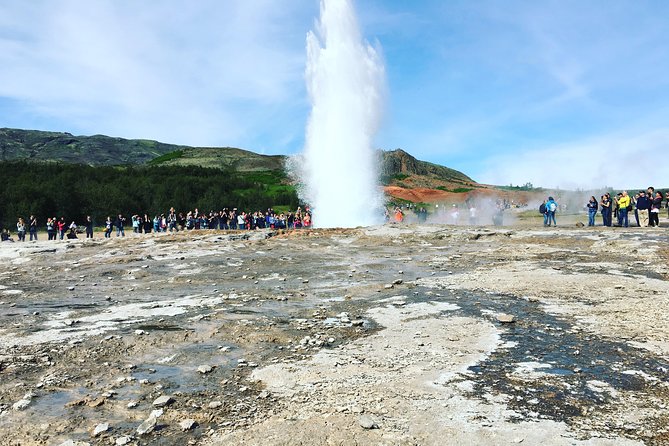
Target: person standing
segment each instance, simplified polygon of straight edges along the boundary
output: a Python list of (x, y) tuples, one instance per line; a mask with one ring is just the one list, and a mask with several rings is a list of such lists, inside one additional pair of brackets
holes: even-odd
[(133, 233), (138, 234), (140, 231), (140, 221), (139, 216), (135, 214), (136, 215), (132, 215), (131, 220), (131, 224), (133, 229)]
[(117, 237), (121, 236), (123, 237), (125, 236), (124, 229), (124, 223), (127, 219), (121, 215), (123, 214), (118, 214), (117, 218), (115, 219), (114, 226), (116, 227), (117, 233)]
[(177, 221), (177, 216), (174, 207), (171, 207), (167, 218), (169, 232), (178, 232)]
[(17, 224), (17, 230), (18, 240), (21, 241), (25, 242), (26, 226), (25, 222), (23, 218), (19, 218)]
[(93, 222), (91, 216), (87, 216), (86, 219), (86, 238), (93, 238)]
[(639, 227), (648, 227), (649, 223), (649, 215), (650, 203), (649, 199), (646, 195), (646, 191), (639, 191), (639, 197), (637, 198), (636, 207), (639, 219)]
[(144, 233), (147, 234), (151, 233), (152, 229), (152, 219), (145, 212), (143, 219), (143, 221)]
[(57, 222), (56, 226), (59, 234), (60, 240), (63, 240), (64, 238), (66, 228), (66, 224), (63, 216)]
[(55, 223), (51, 218), (47, 218), (46, 226), (47, 230), (48, 240), (55, 240), (56, 238), (55, 227)]
[(595, 226), (595, 217), (597, 213), (599, 207), (599, 203), (598, 202), (594, 196), (591, 196), (589, 201), (587, 204), (589, 222), (588, 220), (588, 226)]
[[(469, 212), (469, 221), (470, 225), (477, 225), (478, 223), (477, 213), (477, 209), (473, 203), (470, 205)], [(427, 210), (426, 212), (424, 208), (422, 209), (425, 213), (426, 216), (427, 212)]]
[(38, 240), (37, 235), (37, 225), (38, 223), (36, 218), (33, 214), (30, 217), (29, 225), (30, 241), (34, 240)]
[(106, 238), (110, 238), (113, 230), (113, 223), (109, 215), (105, 221), (105, 228), (104, 237)]
[(601, 205), (601, 212), (603, 220), (603, 225), (610, 227), (612, 224), (612, 219), (611, 202), (609, 193), (605, 193), (601, 198), (600, 207)]
[(623, 191), (618, 199), (618, 226), (625, 227), (629, 227), (629, 220), (628, 216), (629, 208), (631, 204), (631, 201), (627, 191)]
[(556, 225), (557, 227), (556, 218), (555, 216), (558, 206), (553, 197), (549, 197), (547, 203), (546, 201), (547, 222), (547, 226), (551, 227), (551, 221), (555, 227)]
[(613, 197), (612, 202), (612, 219), (615, 218), (619, 223), (619, 204), (618, 202), (622, 194), (618, 193)]
[(663, 197), (661, 192), (656, 192), (654, 198), (653, 198), (650, 206), (649, 221), (649, 225), (653, 227), (659, 227), (659, 215), (661, 204)]

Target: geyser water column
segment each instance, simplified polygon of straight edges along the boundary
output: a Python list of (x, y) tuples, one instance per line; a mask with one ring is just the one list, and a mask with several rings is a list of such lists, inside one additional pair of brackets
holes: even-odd
[(307, 57), (306, 80), (312, 108), (307, 126), (304, 159), (305, 200), (312, 205), (314, 227), (350, 227), (371, 225), (381, 221), (380, 207), (382, 203), (382, 195), (378, 183), (377, 160), (372, 145), (380, 120), (385, 82), (384, 68), (378, 52), (362, 38), (351, 0), (321, 0), (320, 20), (316, 25), (316, 30), (307, 35)]

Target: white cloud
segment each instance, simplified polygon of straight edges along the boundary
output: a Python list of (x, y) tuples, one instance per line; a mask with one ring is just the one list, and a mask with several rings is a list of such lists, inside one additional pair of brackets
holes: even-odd
[(298, 98), (303, 97), (304, 41), (306, 30), (300, 24), (311, 11), (298, 1), (279, 4), (271, 0), (237, 1), (101, 1), (69, 0), (59, 1), (4, 2), (0, 31), (0, 97), (9, 98), (32, 113), (70, 123), (76, 129), (61, 129), (92, 133), (106, 133), (122, 136), (155, 138), (170, 142), (208, 145), (237, 143), (252, 140), (255, 129), (262, 126), (294, 125), (301, 132), (304, 123), (289, 121), (304, 106)]
[(669, 145), (669, 127), (636, 134), (622, 132), (605, 136), (546, 147), (532, 149), (499, 155), (486, 161), (486, 170), (477, 178), (480, 182), (491, 184), (509, 184), (520, 185), (530, 182), (535, 186), (554, 188), (577, 189), (600, 188), (607, 186), (618, 188), (644, 188), (648, 186), (663, 187), (669, 186), (669, 164), (665, 159)]

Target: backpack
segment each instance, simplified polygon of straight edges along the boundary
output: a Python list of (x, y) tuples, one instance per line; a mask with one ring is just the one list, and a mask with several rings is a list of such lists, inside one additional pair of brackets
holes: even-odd
[(557, 207), (557, 206), (555, 202), (551, 202), (549, 206), (549, 210), (552, 212), (555, 212)]
[(541, 214), (545, 214), (546, 212), (546, 204), (544, 203), (542, 203), (539, 208), (540, 215)]

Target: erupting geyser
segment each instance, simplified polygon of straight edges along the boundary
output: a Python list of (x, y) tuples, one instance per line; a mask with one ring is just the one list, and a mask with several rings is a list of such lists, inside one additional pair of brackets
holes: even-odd
[(380, 208), (382, 197), (378, 184), (377, 160), (372, 145), (380, 120), (385, 79), (384, 68), (378, 52), (362, 39), (351, 0), (321, 0), (320, 22), (316, 24), (316, 31), (308, 33), (306, 80), (312, 108), (306, 131), (306, 144), (304, 157), (305, 199), (312, 205), (314, 225), (318, 227), (350, 227), (370, 225), (381, 221)]

